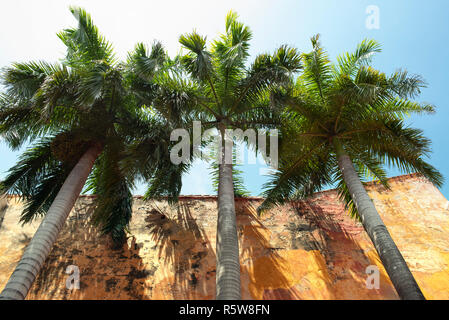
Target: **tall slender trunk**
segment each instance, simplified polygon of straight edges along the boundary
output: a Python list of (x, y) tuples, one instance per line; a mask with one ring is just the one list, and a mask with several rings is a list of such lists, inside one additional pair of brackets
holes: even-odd
[(353, 201), (361, 218), (364, 227), (374, 245), (383, 264), (400, 298), (406, 300), (425, 300), (424, 296), (421, 291), (413, 275), (409, 269), (405, 260), (393, 240), (385, 225), (361, 182), (350, 158), (345, 152), (343, 148), (337, 140), (334, 143), (336, 150), (338, 164)]
[(216, 300), (241, 300), (240, 272), (239, 249), (236, 220), (232, 166), (232, 149), (227, 151), (231, 153), (230, 157), (225, 154), (226, 149), (223, 145), (223, 141), (226, 141), (223, 128), (221, 128), (222, 138), (222, 147), (220, 151), (221, 162), (219, 165), (218, 203), (217, 239), (216, 246), (217, 259), (216, 268)]
[(81, 158), (72, 170), (61, 188), (46, 215), (26, 249), (22, 257), (8, 281), (8, 282), (0, 295), (0, 299), (11, 300), (24, 300), (37, 275), (42, 267), (68, 216), (81, 192), (84, 185), (101, 150), (99, 146), (89, 148)]

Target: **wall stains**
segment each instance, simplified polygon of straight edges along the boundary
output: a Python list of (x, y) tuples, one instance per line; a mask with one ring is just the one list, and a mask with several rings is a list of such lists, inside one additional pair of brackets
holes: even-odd
[[(215, 251), (217, 210), (216, 197), (182, 197), (178, 206), (170, 206), (164, 201), (145, 202), (136, 197), (128, 241), (120, 248), (114, 250), (108, 238), (99, 236), (97, 230), (89, 224), (88, 219), (92, 211), (92, 197), (86, 196), (79, 199), (43, 268), (29, 293), (28, 299), (213, 299), (215, 292)], [(241, 261), (242, 293), (243, 299), (394, 299), (398, 298), (363, 227), (348, 216), (335, 191), (331, 190), (316, 194), (307, 200), (274, 208), (259, 218), (255, 210), (261, 202), (260, 198), (238, 199), (236, 205)], [(428, 299), (449, 299), (449, 211), (446, 207), (447, 201), (431, 183), (415, 174), (390, 179), (390, 192), (373, 183), (366, 185), (369, 193), (422, 289)], [(18, 222), (23, 205), (17, 198), (10, 196), (0, 231), (0, 289), (4, 286), (40, 221), (22, 227)], [(66, 269), (71, 264), (79, 266), (81, 290), (65, 289)], [(381, 274), (380, 289), (367, 290), (365, 269), (370, 265), (378, 265)]]

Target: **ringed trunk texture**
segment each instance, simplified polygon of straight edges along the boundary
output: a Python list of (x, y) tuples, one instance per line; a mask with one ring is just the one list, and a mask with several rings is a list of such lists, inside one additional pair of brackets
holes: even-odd
[[(240, 272), (239, 249), (236, 220), (232, 166), (232, 162), (225, 161), (225, 150), (229, 148), (222, 148), (221, 157), (221, 162), (219, 166), (218, 205), (217, 237), (216, 246), (217, 261), (216, 266), (216, 300), (241, 300)], [(230, 149), (231, 155), (230, 159), (232, 159), (232, 148)]]
[(418, 285), (405, 260), (397, 247), (359, 178), (357, 173), (349, 156), (342, 150), (341, 146), (337, 146), (337, 152), (338, 164), (353, 201), (358, 211), (365, 229), (374, 245), (381, 260), (400, 298), (404, 300), (426, 300)]
[(22, 257), (8, 281), (5, 287), (0, 295), (0, 299), (7, 300), (21, 300), (25, 299), (37, 275), (42, 267), (68, 216), (81, 192), (84, 185), (101, 150), (99, 147), (91, 147), (80, 159), (68, 176), (43, 220), (26, 249)]

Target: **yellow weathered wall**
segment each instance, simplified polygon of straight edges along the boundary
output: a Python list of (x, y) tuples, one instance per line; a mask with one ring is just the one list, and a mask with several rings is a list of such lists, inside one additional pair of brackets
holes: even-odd
[[(92, 197), (81, 197), (78, 202), (50, 255), (29, 294), (28, 299), (213, 299), (215, 288), (216, 199), (212, 197), (182, 197), (179, 207), (169, 207), (165, 201), (145, 202), (136, 198), (128, 243), (121, 249), (113, 249), (108, 238), (99, 236), (97, 231), (89, 225), (87, 219), (92, 209)], [(374, 248), (360, 225), (349, 218), (342, 205), (338, 202), (336, 191), (320, 192), (306, 201), (272, 209), (259, 219), (255, 211), (261, 199), (237, 200), (236, 205), (241, 255), (242, 293), (243, 299), (397, 299), (397, 295), (383, 269)], [(391, 191), (386, 191), (380, 185), (371, 184), (367, 187), (370, 195), (424, 293), (428, 299), (449, 299), (449, 217), (448, 202), (432, 184), (415, 175), (391, 178)], [(11, 197), (0, 230), (0, 289), (4, 287), (23, 251), (38, 225), (38, 221), (24, 227), (17, 224), (23, 204)], [(74, 264), (80, 268), (81, 286), (79, 290), (66, 290), (66, 267)], [(366, 266), (377, 264), (381, 271), (380, 290), (366, 288)]]

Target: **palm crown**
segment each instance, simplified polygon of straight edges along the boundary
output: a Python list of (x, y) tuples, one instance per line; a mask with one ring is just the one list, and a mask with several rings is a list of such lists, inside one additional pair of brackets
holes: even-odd
[(236, 13), (230, 12), (226, 18), (226, 32), (218, 39), (214, 41), (210, 52), (206, 47), (206, 39), (195, 32), (181, 36), (179, 40), (183, 47), (188, 50), (187, 54), (181, 57), (181, 63), (190, 75), (197, 90), (197, 104), (199, 113), (207, 116), (214, 125), (220, 123), (226, 126), (239, 126), (263, 124), (265, 117), (271, 111), (267, 108), (267, 99), (262, 99), (267, 89), (280, 84), (287, 84), (290, 80), (292, 74), (300, 69), (300, 62), (299, 55), (295, 49), (282, 46), (272, 55), (262, 54), (258, 56), (248, 69), (246, 63), (249, 56), (249, 42), (252, 36), (250, 29), (238, 21)]
[(328, 185), (337, 184), (341, 195), (353, 215), (357, 213), (338, 168), (336, 149), (346, 152), (354, 163), (356, 170), (361, 178), (374, 177), (387, 186), (385, 164), (397, 166), (405, 172), (419, 172), (437, 185), (441, 185), (442, 177), (437, 170), (423, 160), (430, 150), (430, 141), (425, 138), (420, 130), (407, 127), (403, 121), (404, 116), (413, 113), (434, 112), (434, 106), (415, 102), (409, 99), (418, 95), (426, 83), (418, 76), (410, 75), (405, 71), (398, 71), (389, 76), (373, 68), (369, 64), (373, 55), (381, 50), (379, 44), (372, 40), (364, 40), (353, 53), (347, 53), (339, 57), (337, 64), (331, 64), (319, 41), (319, 36), (314, 36), (312, 40), (313, 51), (303, 55), (304, 70), (294, 86), (286, 90), (278, 90), (274, 99), (277, 103), (286, 105), (289, 110), (288, 117), (284, 122), (283, 135), (280, 145), (280, 169), (266, 185), (264, 194), (267, 198), (260, 210), (289, 199), (306, 196)]
[[(131, 61), (126, 65), (115, 60), (111, 46), (98, 31), (89, 14), (79, 8), (70, 8), (78, 23), (77, 27), (62, 31), (58, 35), (67, 48), (67, 54), (60, 64), (49, 64), (44, 62), (16, 64), (4, 71), (3, 77), (7, 92), (2, 96), (1, 121), (1, 132), (7, 142), (13, 147), (18, 147), (28, 140), (36, 143), (22, 155), (18, 164), (10, 169), (8, 176), (2, 184), (2, 192), (12, 191), (26, 198), (27, 204), (22, 215), (22, 221), (28, 222), (38, 214), (44, 214), (49, 208), (69, 173), (86, 150), (93, 145), (101, 146), (102, 152), (96, 162), (88, 181), (86, 191), (91, 191), (98, 195), (92, 221), (119, 243), (124, 239), (126, 227), (131, 217), (132, 196), (131, 192), (137, 173), (123, 170), (121, 163), (128, 153), (137, 131), (157, 130), (160, 139), (153, 139), (152, 147), (161, 149), (167, 147), (162, 137), (169, 136), (168, 128), (160, 118), (153, 117), (149, 111), (141, 106), (132, 89)], [(147, 73), (156, 72), (165, 59), (160, 46), (152, 50), (154, 65), (152, 69), (147, 68)], [(155, 174), (158, 168), (154, 166), (147, 169), (147, 175)], [(165, 153), (156, 157), (162, 159)], [(36, 142), (39, 136), (45, 136)]]

